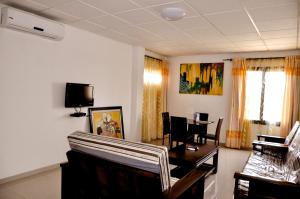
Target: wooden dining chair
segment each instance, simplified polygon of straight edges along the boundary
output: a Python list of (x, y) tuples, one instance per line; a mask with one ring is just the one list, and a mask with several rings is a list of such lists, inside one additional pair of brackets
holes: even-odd
[(187, 118), (183, 117), (181, 117), (171, 116), (171, 134), (170, 132), (171, 138), (170, 147), (172, 150), (173, 146), (173, 142), (176, 141), (176, 146), (180, 145), (179, 144), (179, 142), (182, 142), (184, 144), (185, 144), (194, 137), (193, 136), (193, 135), (188, 132), (187, 127)]
[[(202, 124), (204, 125), (198, 125), (193, 127), (193, 133), (197, 135), (197, 143), (199, 143), (199, 141), (202, 145), (202, 138), (204, 138), (207, 133), (207, 124)], [(197, 118), (202, 121), (208, 121), (209, 114), (207, 113), (196, 112), (194, 115), (194, 119), (196, 120)]]
[(218, 121), (218, 124), (217, 125), (215, 134), (207, 134), (204, 136), (205, 142), (206, 143), (207, 143), (207, 139), (215, 140), (214, 141), (215, 145), (219, 145), (220, 130), (221, 130), (222, 123), (224, 118), (222, 117), (220, 117)]
[(162, 115), (163, 132), (163, 140), (162, 144), (164, 145), (165, 136), (168, 135), (169, 137), (169, 145), (170, 143), (170, 121), (169, 112), (163, 112)]

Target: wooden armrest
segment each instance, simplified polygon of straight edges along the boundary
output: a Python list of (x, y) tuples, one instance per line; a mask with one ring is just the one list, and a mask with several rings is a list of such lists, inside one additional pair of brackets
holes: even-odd
[[(274, 180), (270, 178), (266, 178), (257, 176), (253, 176), (237, 172), (235, 172), (234, 177), (237, 180), (245, 180), (251, 182), (262, 183), (266, 185), (272, 185), (277, 186), (288, 187), (298, 189), (300, 188), (299, 185), (291, 183), (291, 182), (276, 180)], [(270, 191), (272, 191), (271, 189)]]
[(170, 189), (165, 191), (163, 194), (165, 199), (173, 199), (178, 198), (188, 191), (191, 188), (195, 185), (201, 183), (201, 186), (203, 186), (203, 192), (199, 194), (203, 194), (204, 192), (204, 183), (206, 175), (208, 171), (207, 170), (203, 170), (199, 168), (198, 169), (194, 169), (186, 175), (177, 181)]
[(285, 141), (285, 137), (277, 136), (265, 135), (261, 134), (257, 134), (258, 141), (259, 140), (261, 140), (261, 138), (264, 138), (265, 141), (271, 142), (284, 143)]
[(279, 148), (283, 149), (287, 149), (288, 147), (289, 146), (284, 144), (278, 143), (276, 143), (264, 141), (253, 141), (252, 144), (253, 145), (255, 146), (256, 145), (267, 147), (274, 148), (278, 148), (279, 150)]

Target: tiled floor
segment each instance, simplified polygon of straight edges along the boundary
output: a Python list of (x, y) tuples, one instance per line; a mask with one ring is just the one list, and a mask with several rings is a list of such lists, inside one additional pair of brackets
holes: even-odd
[[(0, 199), (60, 199), (60, 187), (61, 173), (59, 169), (53, 169), (55, 170), (48, 171), (41, 174), (36, 175), (12, 182), (0, 185)], [(217, 199), (232, 199), (234, 182), (233, 175), (235, 171), (241, 170), (247, 159), (250, 152), (249, 151), (233, 150), (234, 149), (221, 148), (219, 156), (219, 166), (217, 176), (213, 176), (207, 181), (209, 185), (214, 179), (216, 183), (214, 184), (217, 191)], [(205, 198), (215, 198), (216, 193), (208, 193)]]

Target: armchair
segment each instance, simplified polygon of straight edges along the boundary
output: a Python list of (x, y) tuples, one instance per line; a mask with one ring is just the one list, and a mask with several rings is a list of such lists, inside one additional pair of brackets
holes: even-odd
[[(257, 135), (258, 139), (257, 141), (253, 141), (252, 143), (253, 147), (253, 150), (258, 151), (265, 153), (272, 153), (276, 152), (276, 154), (282, 155), (282, 153), (286, 153), (288, 149), (288, 147), (296, 136), (295, 136), (300, 125), (299, 121), (296, 121), (293, 127), (287, 137), (274, 136), (266, 135), (259, 134)], [(263, 138), (265, 140), (260, 140)]]
[(296, 131), (294, 138), (288, 147), (287, 153), (283, 154), (282, 158), (277, 157), (273, 155), (257, 152), (251, 154), (242, 172), (236, 172), (234, 175), (235, 181), (234, 198), (265, 198), (282, 199), (280, 198), (289, 199), (298, 198), (300, 194), (300, 128)]
[(172, 177), (170, 174), (168, 156), (168, 152), (167, 147), (135, 142), (131, 142), (104, 136), (95, 135), (79, 132), (73, 132), (68, 138), (71, 150), (67, 152), (68, 163), (62, 164), (62, 199), (70, 198), (77, 199), (96, 199), (135, 198), (203, 198), (205, 177), (208, 171), (202, 168), (190, 170), (180, 176)]

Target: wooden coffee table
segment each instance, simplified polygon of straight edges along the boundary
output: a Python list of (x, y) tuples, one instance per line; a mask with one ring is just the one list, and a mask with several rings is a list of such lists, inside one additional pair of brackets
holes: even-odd
[[(218, 155), (219, 147), (211, 143), (209, 143), (204, 145), (192, 144), (181, 145), (177, 147), (170, 150), (169, 151), (169, 162), (172, 164), (178, 165), (178, 166), (186, 169), (190, 169), (197, 168), (203, 166), (207, 166), (211, 167), (212, 171), (213, 174), (217, 173), (218, 161)], [(189, 147), (194, 147), (195, 145), (198, 149), (195, 151), (186, 149)], [(205, 163), (205, 162), (210, 159), (213, 158), (213, 164), (209, 164)]]

